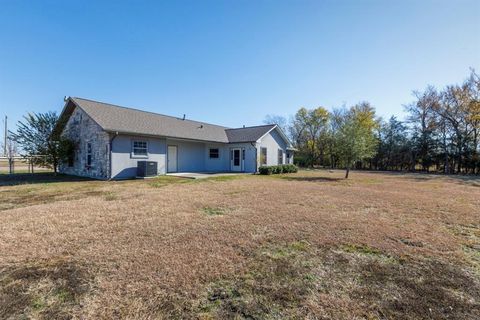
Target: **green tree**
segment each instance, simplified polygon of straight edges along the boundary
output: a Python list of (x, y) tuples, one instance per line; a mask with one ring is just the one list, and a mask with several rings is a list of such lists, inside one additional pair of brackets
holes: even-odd
[(421, 165), (423, 170), (428, 171), (436, 155), (437, 146), (436, 145), (436, 135), (437, 123), (434, 111), (438, 109), (440, 102), (440, 97), (436, 90), (430, 85), (424, 92), (414, 91), (414, 96), (416, 97), (416, 101), (406, 106), (405, 109), (409, 114), (407, 119), (411, 126), (412, 140), (412, 147), (417, 160)]
[(411, 167), (411, 158), (412, 149), (407, 134), (407, 129), (405, 125), (395, 117), (393, 115), (388, 122), (381, 121), (379, 124), (378, 137), (378, 146), (374, 161), (376, 163), (376, 167), (385, 170), (400, 170)]
[(24, 120), (17, 123), (17, 132), (10, 132), (10, 138), (18, 144), (22, 150), (21, 155), (27, 157), (31, 157), (34, 164), (37, 165), (52, 168), (56, 174), (60, 161), (67, 160), (72, 153), (74, 148), (73, 142), (67, 139), (54, 135), (54, 129), (58, 121), (58, 115), (54, 112), (49, 112), (45, 113), (30, 113), (24, 116)]
[(375, 109), (367, 102), (362, 102), (350, 108), (344, 115), (341, 122), (337, 136), (337, 143), (338, 153), (341, 162), (345, 165), (346, 171), (345, 178), (348, 178), (350, 169), (355, 162), (370, 158), (375, 155), (378, 140), (375, 134), (375, 130), (378, 126), (378, 122), (375, 116)]
[(297, 146), (301, 151), (305, 153), (308, 159), (308, 163), (312, 166), (322, 157), (325, 151), (327, 126), (329, 115), (328, 111), (322, 107), (317, 107), (319, 108), (307, 110), (306, 108), (300, 108), (295, 115), (293, 121), (291, 129), (292, 135), (296, 141)]

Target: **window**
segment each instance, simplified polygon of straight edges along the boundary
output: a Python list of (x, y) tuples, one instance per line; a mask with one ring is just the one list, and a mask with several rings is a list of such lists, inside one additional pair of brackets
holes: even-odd
[(87, 167), (91, 167), (92, 163), (92, 147), (91, 143), (87, 143), (86, 146), (86, 163)]
[(283, 164), (283, 151), (282, 149), (278, 149), (278, 163), (279, 165)]
[(73, 167), (74, 165), (74, 155), (72, 154), (70, 155), (68, 155), (68, 167)]
[(241, 150), (239, 149), (233, 149), (233, 165), (236, 166), (240, 166), (240, 154)]
[(210, 148), (209, 151), (209, 158), (212, 159), (218, 159), (219, 157), (219, 149), (217, 148)]
[(144, 157), (148, 156), (148, 146), (147, 141), (133, 141), (133, 148), (132, 155), (135, 156), (140, 157)]
[(267, 165), (267, 148), (263, 147), (261, 147), (260, 152), (260, 164), (263, 165)]

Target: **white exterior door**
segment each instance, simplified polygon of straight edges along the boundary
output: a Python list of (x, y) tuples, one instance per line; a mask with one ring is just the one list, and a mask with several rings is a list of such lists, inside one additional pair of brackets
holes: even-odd
[(242, 152), (241, 148), (234, 148), (232, 149), (231, 150), (231, 171), (242, 171), (242, 161), (243, 163), (242, 156)]
[(167, 172), (177, 172), (177, 146), (168, 145), (167, 158)]

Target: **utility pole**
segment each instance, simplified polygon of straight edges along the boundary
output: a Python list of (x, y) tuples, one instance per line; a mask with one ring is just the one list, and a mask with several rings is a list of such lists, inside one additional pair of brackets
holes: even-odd
[(4, 156), (7, 157), (7, 142), (8, 136), (7, 138), (8, 133), (7, 124), (7, 115), (5, 115), (4, 126)]

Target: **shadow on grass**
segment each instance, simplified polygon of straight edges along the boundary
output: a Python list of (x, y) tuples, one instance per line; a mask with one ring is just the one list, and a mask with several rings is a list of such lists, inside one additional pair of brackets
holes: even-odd
[(356, 173), (364, 173), (380, 175), (385, 175), (395, 177), (403, 177), (415, 182), (444, 181), (448, 181), (463, 185), (467, 185), (471, 186), (480, 187), (480, 175), (453, 174), (433, 173), (420, 172), (392, 171), (370, 170), (352, 170), (349, 174), (353, 175)]
[(0, 175), (0, 186), (10, 186), (26, 184), (48, 183), (63, 182), (77, 182), (94, 181), (96, 180), (88, 178), (66, 175), (62, 174), (46, 173), (36, 173), (30, 174), (26, 173), (24, 174), (10, 174)]
[(27, 263), (14, 267), (0, 267), (1, 274), (0, 281), (0, 318), (5, 319), (25, 319), (29, 318), (44, 319), (70, 319), (72, 313), (80, 304), (81, 299), (89, 292), (91, 277), (86, 271), (85, 267), (72, 262), (60, 261), (50, 261), (48, 262), (32, 264)]
[(311, 177), (293, 176), (282, 176), (278, 178), (290, 181), (294, 181), (313, 182), (333, 182), (346, 180), (344, 178), (324, 177), (315, 177), (309, 176)]
[(471, 186), (480, 187), (480, 175), (473, 176), (475, 175), (450, 175), (437, 174), (415, 173), (406, 173), (405, 176), (410, 179), (414, 181), (426, 181), (424, 182), (439, 180), (443, 179), (452, 182), (463, 185), (467, 185)]

